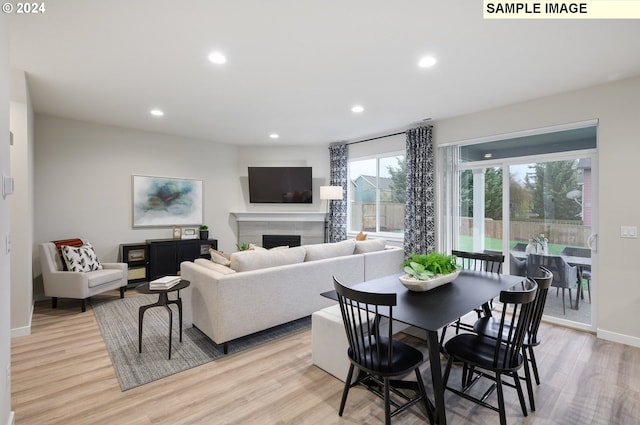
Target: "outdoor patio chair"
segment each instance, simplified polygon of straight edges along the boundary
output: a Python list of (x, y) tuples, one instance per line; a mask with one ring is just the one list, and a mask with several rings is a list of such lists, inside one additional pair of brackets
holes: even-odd
[(553, 273), (553, 280), (551, 286), (562, 290), (562, 298), (563, 314), (566, 315), (565, 296), (565, 289), (569, 291), (569, 302), (570, 308), (573, 308), (572, 303), (572, 298), (571, 289), (577, 285), (577, 278), (578, 274), (577, 267), (569, 265), (562, 256), (558, 256), (535, 254), (529, 254), (527, 260), (527, 272), (528, 276), (536, 276), (540, 267), (544, 267)]
[[(591, 266), (584, 265), (586, 266), (579, 266), (578, 271), (578, 279), (580, 279), (580, 285), (579, 287), (581, 299), (584, 299), (584, 292), (583, 288), (581, 284), (581, 279), (585, 279), (587, 284), (589, 303), (591, 303), (591, 294), (590, 283), (592, 274), (591, 273)], [(587, 248), (572, 247), (566, 246), (561, 253), (561, 255), (587, 258), (591, 258), (591, 249)]]

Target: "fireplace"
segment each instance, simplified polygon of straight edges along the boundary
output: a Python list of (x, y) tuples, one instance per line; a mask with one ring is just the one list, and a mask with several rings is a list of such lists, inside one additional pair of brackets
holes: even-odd
[(262, 247), (269, 249), (275, 247), (282, 246), (286, 246), (293, 247), (301, 245), (301, 235), (262, 235)]

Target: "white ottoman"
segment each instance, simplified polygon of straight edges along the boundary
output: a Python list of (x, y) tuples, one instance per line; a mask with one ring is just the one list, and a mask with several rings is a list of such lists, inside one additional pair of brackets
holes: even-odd
[[(347, 376), (350, 364), (347, 353), (348, 347), (348, 343), (342, 318), (339, 304), (337, 304), (312, 313), (312, 363), (344, 382)], [(409, 326), (394, 321), (394, 333), (405, 330)], [(380, 323), (382, 333), (389, 319), (383, 318)], [(352, 383), (357, 377), (357, 368), (352, 376)], [(373, 313), (369, 313), (373, 317)]]
[[(346, 380), (350, 363), (347, 355), (348, 345), (339, 304), (337, 304), (312, 313), (312, 360), (313, 364), (319, 367), (342, 381)], [(354, 381), (357, 376), (357, 371), (354, 372)]]

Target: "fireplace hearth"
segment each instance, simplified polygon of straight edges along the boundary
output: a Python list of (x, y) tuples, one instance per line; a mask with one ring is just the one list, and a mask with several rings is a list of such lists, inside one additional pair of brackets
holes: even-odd
[(280, 246), (286, 246), (293, 247), (301, 245), (301, 235), (262, 235), (262, 246), (268, 249)]

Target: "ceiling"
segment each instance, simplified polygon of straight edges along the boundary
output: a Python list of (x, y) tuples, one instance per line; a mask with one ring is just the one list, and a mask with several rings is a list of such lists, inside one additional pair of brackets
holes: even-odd
[[(321, 145), (341, 141), (352, 141), (400, 130), (429, 118), (437, 120), (607, 82), (640, 74), (640, 56), (636, 48), (640, 33), (639, 20), (483, 20), (482, 3), (435, 0), (333, 0), (311, 1), (289, 0), (190, 0), (186, 1), (146, 0), (56, 0), (47, 2), (44, 15), (11, 15), (10, 61), (12, 68), (26, 71), (32, 103), (38, 113), (217, 142), (244, 145)], [(213, 50), (225, 53), (228, 62), (217, 66), (206, 59)], [(436, 56), (438, 63), (429, 69), (418, 68), (417, 61), (425, 55)], [(366, 108), (360, 115), (350, 112), (355, 103)], [(152, 107), (165, 111), (161, 118), (149, 115)], [(281, 135), (276, 141), (269, 138), (271, 132)]]

